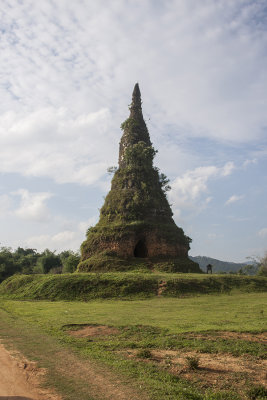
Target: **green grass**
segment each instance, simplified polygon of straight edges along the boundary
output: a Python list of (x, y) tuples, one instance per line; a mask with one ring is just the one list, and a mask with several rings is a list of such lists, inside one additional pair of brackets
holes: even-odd
[[(21, 301), (8, 299), (6, 295), (0, 298), (0, 336), (12, 341), (21, 350), (32, 359), (36, 359), (49, 370), (48, 383), (54, 386), (62, 393), (64, 399), (80, 398), (89, 400), (93, 398), (86, 389), (85, 381), (70, 373), (68, 366), (63, 379), (57, 368), (56, 361), (51, 361), (52, 353), (59, 353), (59, 363), (65, 358), (69, 360), (71, 351), (82, 362), (100, 363), (105, 368), (111, 368), (131, 385), (142, 388), (154, 400), (166, 399), (171, 400), (242, 400), (250, 398), (245, 394), (248, 386), (244, 385), (244, 393), (240, 395), (229, 388), (223, 392), (199, 387), (159, 366), (149, 358), (131, 359), (125, 358), (125, 352), (132, 349), (140, 354), (150, 354), (154, 349), (216, 353), (229, 353), (235, 356), (244, 356), (257, 360), (266, 357), (265, 349), (262, 343), (220, 337), (217, 331), (262, 332), (266, 330), (267, 292), (248, 292), (254, 290), (262, 290), (262, 283), (258, 280), (243, 279), (243, 277), (228, 277), (199, 275), (175, 274), (106, 274), (102, 276), (98, 274), (70, 275), (37, 277), (19, 276), (7, 280), (0, 286), (3, 293), (9, 288), (12, 295), (26, 298), (37, 293), (46, 297), (59, 291), (59, 299), (65, 289), (69, 291), (68, 297), (81, 299), (90, 292), (87, 285), (105, 278), (109, 292), (115, 283), (124, 286), (126, 281), (143, 288), (143, 278), (148, 277), (147, 289), (149, 294), (151, 280), (156, 283), (168, 280), (170, 293), (165, 296), (145, 298), (143, 290), (143, 299), (134, 298), (133, 292), (122, 300), (106, 299), (96, 299), (88, 302), (76, 301)], [(69, 335), (68, 330), (79, 329), (82, 325), (109, 325), (118, 329), (118, 333), (90, 338), (77, 338)], [(215, 289), (217, 294), (198, 294), (196, 287)], [(229, 290), (218, 291), (217, 281), (227, 286)], [(99, 285), (94, 293), (99, 295)], [(174, 292), (177, 297), (169, 297)], [(201, 333), (201, 337), (197, 337), (195, 333)]]
[(161, 295), (165, 297), (177, 297), (192, 296), (210, 293), (232, 293), (233, 291), (246, 292), (260, 292), (267, 291), (267, 278), (226, 275), (185, 274), (149, 273), (134, 272), (136, 273), (98, 273), (50, 275), (16, 275), (9, 278), (2, 282), (0, 286), (0, 295), (15, 299), (52, 300), (77, 300), (86, 301), (101, 298), (118, 298), (127, 299), (140, 298), (142, 299), (157, 296), (162, 280), (164, 283), (164, 289)]
[(7, 311), (32, 323), (57, 329), (66, 324), (88, 324), (103, 324), (115, 326), (130, 325), (148, 325), (168, 329), (171, 333), (196, 332), (211, 330), (220, 330), (260, 332), (266, 328), (266, 315), (267, 293), (253, 293), (243, 294), (239, 293), (234, 295), (205, 295), (197, 297), (176, 299), (172, 298), (156, 298), (144, 300), (119, 301), (113, 300), (99, 300), (87, 302), (71, 302), (59, 301), (55, 302), (43, 301), (19, 301), (5, 300), (1, 302)]
[[(0, 336), (5, 335), (20, 344), (20, 348), (32, 357), (40, 361), (50, 370), (49, 382), (61, 391), (67, 399), (74, 399), (78, 394), (75, 390), (75, 379), (67, 375), (65, 389), (55, 363), (50, 361), (53, 352), (60, 353), (61, 346), (67, 351), (72, 350), (83, 360), (92, 359), (112, 368), (128, 380), (133, 381), (150, 393), (150, 398), (157, 400), (164, 398), (171, 400), (181, 399), (206, 400), (226, 400), (245, 399), (229, 390), (223, 393), (200, 389), (180, 377), (174, 376), (148, 359), (148, 362), (125, 359), (121, 353), (125, 349), (134, 349), (138, 351), (158, 349), (175, 349), (181, 351), (192, 351), (216, 353), (220, 352), (259, 358), (264, 357), (264, 349), (262, 344), (243, 340), (225, 339), (216, 336), (216, 331), (225, 330), (244, 332), (260, 332), (266, 329), (265, 317), (266, 313), (267, 293), (241, 293), (233, 295), (209, 295), (187, 298), (158, 298), (131, 301), (99, 300), (86, 303), (80, 302), (17, 301), (2, 299), (0, 310), (1, 320), (6, 322), (0, 327)], [(101, 324), (117, 327), (118, 333), (106, 337), (84, 338), (76, 338), (69, 336), (68, 329), (78, 329), (83, 324)], [(203, 332), (204, 336), (208, 332), (207, 338), (198, 339), (187, 332)], [(79, 391), (85, 394), (80, 398), (91, 399), (86, 393), (83, 382), (79, 382)], [(48, 346), (48, 354), (44, 359), (44, 355)]]

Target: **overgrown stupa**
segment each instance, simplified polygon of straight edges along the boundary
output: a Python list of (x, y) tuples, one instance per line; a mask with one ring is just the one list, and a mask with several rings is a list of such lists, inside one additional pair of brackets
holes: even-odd
[(80, 272), (90, 271), (125, 270), (140, 268), (152, 268), (175, 272), (200, 272), (198, 265), (188, 258), (188, 252), (191, 239), (185, 235), (182, 229), (176, 225), (172, 217), (172, 212), (166, 196), (166, 191), (168, 187), (168, 181), (165, 175), (160, 173), (158, 169), (153, 166), (153, 160), (156, 153), (151, 143), (148, 130), (142, 114), (141, 97), (138, 83), (136, 84), (133, 92), (129, 118), (121, 126), (123, 133), (120, 143), (119, 154), (119, 165), (114, 174), (110, 190), (100, 211), (100, 219), (96, 226), (88, 229), (87, 238), (82, 244), (81, 248), (82, 258), (78, 268)]

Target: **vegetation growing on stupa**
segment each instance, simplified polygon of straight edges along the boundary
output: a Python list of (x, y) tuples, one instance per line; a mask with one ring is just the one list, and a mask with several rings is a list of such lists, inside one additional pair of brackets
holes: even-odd
[(140, 90), (137, 83), (134, 89), (132, 102), (130, 106), (130, 117), (120, 126), (124, 132), (120, 143), (119, 166), (113, 177), (111, 189), (100, 212), (100, 218), (99, 225), (113, 223), (138, 221), (157, 222), (168, 222), (172, 216), (172, 212), (166, 197), (166, 191), (168, 188), (168, 181), (165, 175), (159, 173), (159, 169), (153, 166), (153, 161), (156, 154), (156, 150), (152, 146), (147, 128), (142, 114)]
[(79, 266), (80, 271), (95, 270), (102, 267), (109, 270), (111, 262), (113, 269), (124, 269), (131, 264), (130, 269), (138, 267), (141, 262), (135, 258), (142, 258), (151, 265), (163, 260), (169, 259), (176, 260), (175, 266), (168, 269), (175, 271), (179, 263), (179, 270), (184, 272), (191, 271), (199, 272), (197, 265), (188, 259), (187, 255), (191, 239), (183, 233), (182, 228), (176, 226), (172, 218), (173, 214), (165, 194), (169, 190), (168, 179), (152, 164), (157, 151), (152, 146), (146, 125), (142, 114), (141, 97), (138, 84), (136, 84), (133, 93), (132, 102), (130, 106), (130, 116), (121, 126), (123, 133), (120, 143), (118, 168), (112, 168), (113, 176), (110, 190), (100, 211), (100, 218), (98, 224), (87, 231), (87, 239), (82, 245), (82, 261)]
[(117, 169), (114, 175), (112, 182), (112, 187), (105, 200), (105, 202), (100, 212), (100, 219), (99, 224), (104, 224), (122, 221), (129, 222), (140, 220), (140, 221), (163, 222), (172, 217), (172, 212), (166, 198), (165, 188), (167, 183), (163, 176), (160, 177), (157, 169), (153, 167), (153, 159), (156, 153), (152, 146), (148, 146), (143, 142), (139, 142), (126, 149), (123, 162), (125, 167)]

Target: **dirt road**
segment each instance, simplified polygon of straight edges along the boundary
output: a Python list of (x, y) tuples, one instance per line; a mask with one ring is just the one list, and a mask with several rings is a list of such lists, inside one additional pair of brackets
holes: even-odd
[[(63, 353), (57, 352), (57, 369), (62, 375), (62, 379), (76, 381), (80, 384), (79, 388), (82, 392), (83, 396), (87, 394), (89, 398), (99, 398), (107, 400), (138, 400), (147, 400), (150, 398), (136, 387), (130, 387), (126, 384), (122, 383), (119, 377), (113, 374), (112, 371), (105, 369), (103, 370), (88, 361), (79, 359), (73, 354), (68, 352), (64, 349)], [(36, 367), (36, 363), (27, 361), (21, 354), (13, 354), (5, 349), (5, 348), (0, 342), (0, 400), (62, 400), (62, 397), (51, 390), (45, 390), (40, 386), (46, 371)], [(74, 396), (75, 400), (80, 397)], [(71, 364), (72, 368), (68, 368)]]
[(56, 397), (47, 395), (39, 388), (37, 383), (38, 377), (42, 374), (42, 370), (38, 370), (33, 363), (29, 363), (24, 360), (20, 360), (11, 355), (4, 347), (1, 343), (0, 346), (0, 400), (33, 400), (56, 399)]

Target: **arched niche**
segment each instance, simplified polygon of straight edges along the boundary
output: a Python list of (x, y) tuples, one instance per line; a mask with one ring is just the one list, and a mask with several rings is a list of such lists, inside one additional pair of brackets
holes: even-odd
[(134, 249), (134, 257), (138, 257), (143, 258), (147, 257), (148, 252), (147, 249), (145, 242), (143, 239), (140, 239), (137, 243)]

